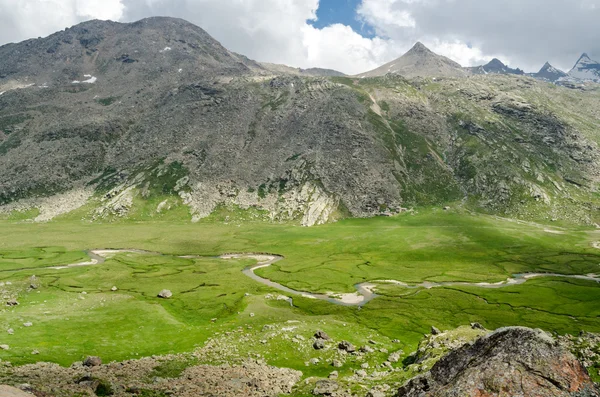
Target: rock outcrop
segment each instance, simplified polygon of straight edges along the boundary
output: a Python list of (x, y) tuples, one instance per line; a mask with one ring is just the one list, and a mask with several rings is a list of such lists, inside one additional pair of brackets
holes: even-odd
[(396, 397), (457, 397), (461, 396), (484, 397), (517, 396), (562, 397), (596, 397), (600, 395), (585, 369), (575, 356), (560, 346), (557, 341), (543, 331), (517, 327), (500, 329), (458, 349), (453, 351), (436, 363), (429, 372), (410, 381), (397, 392)]

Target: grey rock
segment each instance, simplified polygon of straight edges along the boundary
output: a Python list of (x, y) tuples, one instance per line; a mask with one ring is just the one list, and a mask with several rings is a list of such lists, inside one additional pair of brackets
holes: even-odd
[(349, 353), (353, 353), (357, 350), (356, 349), (353, 344), (347, 341), (343, 341), (338, 344), (338, 348)]
[(336, 368), (339, 368), (343, 366), (343, 363), (340, 361), (335, 359), (333, 360), (331, 365)]
[(321, 380), (317, 381), (313, 390), (313, 395), (321, 395), (328, 396), (333, 394), (339, 389), (339, 385), (336, 381), (330, 380)]
[(158, 295), (158, 297), (164, 299), (168, 299), (172, 297), (173, 295), (171, 291), (166, 289), (163, 289)]
[(363, 346), (359, 349), (360, 351), (360, 352), (369, 354), (374, 352), (374, 349), (369, 346), (365, 346), (367, 345)]
[(388, 361), (392, 363), (396, 363), (399, 362), (403, 352), (399, 351), (398, 352), (394, 352), (389, 355), (388, 357)]
[(338, 371), (333, 371), (329, 374), (328, 378), (331, 379), (337, 379), (339, 375)]
[(485, 329), (480, 323), (476, 322), (470, 324), (472, 329), (485, 330)]
[(371, 389), (366, 395), (365, 397), (385, 397), (386, 395), (384, 392), (376, 389)]
[(442, 333), (439, 329), (434, 326), (432, 326), (431, 329), (431, 334), (434, 335), (438, 335)]
[(320, 339), (316, 339), (313, 344), (313, 348), (316, 350), (320, 350), (325, 348), (325, 342), (322, 340)]
[(315, 332), (314, 336), (316, 339), (320, 339), (328, 341), (331, 340), (330, 336), (326, 333), (323, 331), (320, 330)]
[(368, 376), (367, 372), (363, 369), (360, 369), (355, 371), (355, 375), (360, 378), (364, 378)]
[(404, 386), (399, 389), (396, 395), (404, 397), (481, 395), (481, 385), (501, 385), (502, 394), (507, 396), (572, 397), (594, 397), (599, 395), (586, 370), (572, 354), (564, 349), (550, 336), (542, 331), (519, 327), (510, 327), (501, 329), (480, 338), (472, 344), (467, 344), (451, 352), (436, 363), (429, 372), (411, 380)]
[(83, 365), (87, 367), (96, 367), (101, 365), (102, 363), (102, 361), (100, 357), (94, 356), (89, 356), (83, 361)]

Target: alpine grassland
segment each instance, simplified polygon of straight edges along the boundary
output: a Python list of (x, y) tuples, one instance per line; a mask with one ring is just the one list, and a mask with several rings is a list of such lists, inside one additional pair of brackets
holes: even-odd
[[(600, 233), (592, 228), (537, 224), (460, 211), (431, 208), (391, 217), (347, 220), (306, 229), (295, 224), (210, 219), (194, 224), (184, 221), (125, 221), (114, 223), (90, 223), (67, 219), (40, 224), (9, 219), (0, 222), (0, 281), (19, 304), (2, 308), (0, 343), (10, 345), (10, 350), (0, 350), (0, 359), (17, 364), (51, 361), (65, 366), (94, 354), (107, 362), (171, 353), (193, 353), (208, 344), (226, 343), (236, 349), (214, 350), (156, 370), (179, 371), (187, 363), (226, 363), (258, 354), (270, 364), (301, 369), (306, 376), (328, 374), (335, 351), (299, 347), (290, 338), (309, 338), (319, 328), (338, 340), (347, 340), (359, 347), (373, 339), (381, 350), (370, 358), (382, 361), (389, 352), (400, 351), (405, 360), (432, 326), (447, 330), (477, 322), (490, 329), (513, 325), (537, 327), (559, 334), (600, 331), (600, 290), (597, 281), (556, 276), (532, 278), (521, 284), (488, 288), (477, 283), (499, 283), (522, 273), (545, 273), (561, 275), (587, 275), (600, 273), (600, 250), (594, 247)], [(377, 297), (363, 306), (345, 306), (293, 294), (291, 303), (280, 298), (286, 294), (247, 277), (241, 270), (256, 263), (251, 259), (219, 259), (225, 253), (269, 253), (284, 256), (283, 260), (257, 270), (256, 274), (298, 291), (329, 294), (354, 293), (358, 284), (372, 281)], [(108, 257), (104, 263), (58, 269), (53, 267), (90, 261), (87, 252), (96, 249), (136, 249), (150, 252), (121, 252)], [(156, 296), (163, 288), (173, 291), (172, 299), (161, 299)], [(243, 342), (234, 334), (242, 328), (247, 334)], [(319, 363), (307, 366), (307, 362), (318, 357)]]

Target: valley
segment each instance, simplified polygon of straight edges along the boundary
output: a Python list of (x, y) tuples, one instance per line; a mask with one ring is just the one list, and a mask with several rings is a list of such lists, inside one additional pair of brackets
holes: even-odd
[(535, 395), (558, 397), (599, 397), (600, 372), (600, 64), (584, 53), (568, 74), (546, 63), (538, 73), (527, 73), (496, 58), (481, 66), (465, 67), (418, 42), (404, 55), (375, 69), (353, 76), (319, 67), (305, 69), (255, 61), (227, 49), (200, 27), (174, 17), (153, 17), (130, 23), (90, 20), (42, 38), (0, 46), (0, 396), (21, 397), (165, 397), (232, 396), (430, 397)]
[[(90, 355), (100, 356), (105, 363), (153, 356), (181, 354), (192, 364), (242, 363), (249, 357), (260, 357), (266, 364), (303, 371), (303, 379), (324, 376), (337, 369), (342, 383), (351, 387), (401, 384), (418, 370), (403, 363), (433, 326), (447, 331), (476, 322), (489, 329), (512, 325), (539, 327), (560, 334), (600, 331), (597, 303), (600, 291), (595, 280), (548, 276), (494, 289), (459, 283), (500, 283), (516, 273), (559, 273), (569, 275), (597, 274), (600, 270), (600, 252), (594, 245), (600, 238), (596, 229), (544, 225), (433, 208), (390, 218), (356, 219), (310, 228), (260, 222), (208, 222), (193, 224), (185, 222), (124, 222), (117, 224), (89, 224), (61, 220), (44, 224), (0, 222), (1, 279), (3, 295), (20, 303), (2, 310), (0, 343), (10, 347), (0, 351), (0, 359), (19, 365), (47, 361), (67, 366)], [(230, 252), (277, 252), (284, 259), (258, 258), (265, 267), (254, 268), (256, 274), (290, 289), (329, 296), (331, 301), (339, 294), (354, 294), (356, 284), (381, 280), (403, 280), (417, 287), (410, 288), (392, 283), (375, 283), (375, 298), (360, 306), (346, 306), (282, 291), (244, 275), (243, 270), (256, 267), (256, 260), (246, 256), (219, 258)], [(374, 353), (362, 358), (341, 355), (346, 360), (340, 369), (332, 368), (332, 359), (339, 359), (336, 349), (314, 350), (310, 335), (321, 329), (337, 340), (346, 340), (359, 347), (372, 340), (388, 353)], [(401, 351), (395, 371), (358, 380), (352, 376), (366, 360), (375, 369), (393, 352)], [(86, 250), (100, 247), (126, 251), (96, 251), (105, 262), (65, 268), (60, 265), (90, 262)], [(163, 288), (173, 292), (170, 300), (156, 297)], [(228, 339), (241, 329), (245, 341)], [(431, 289), (424, 282), (440, 286)]]

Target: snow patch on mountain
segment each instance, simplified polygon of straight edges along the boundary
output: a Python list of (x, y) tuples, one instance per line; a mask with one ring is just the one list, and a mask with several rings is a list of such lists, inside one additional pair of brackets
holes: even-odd
[(600, 63), (591, 59), (585, 52), (579, 59), (575, 65), (568, 74), (569, 78), (577, 80), (590, 81), (600, 82)]

